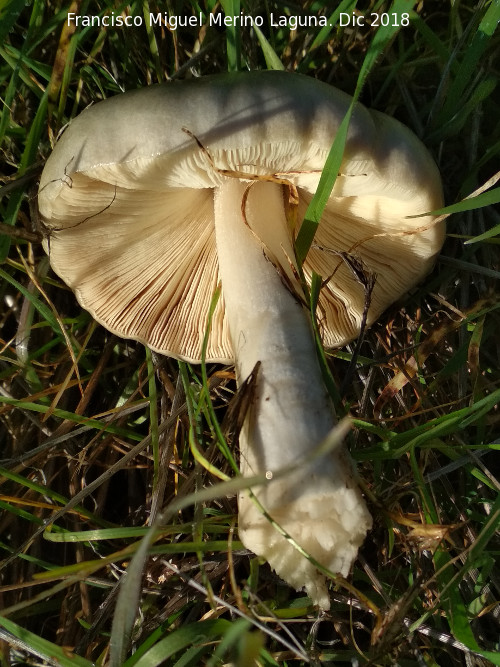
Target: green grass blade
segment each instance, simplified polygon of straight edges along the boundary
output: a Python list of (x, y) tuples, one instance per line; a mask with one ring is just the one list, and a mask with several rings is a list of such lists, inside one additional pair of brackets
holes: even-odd
[(95, 667), (93, 663), (73, 653), (66, 647), (61, 647), (41, 637), (18, 625), (9, 619), (0, 616), (0, 626), (4, 628), (20, 641), (23, 648), (36, 656), (45, 660), (50, 664), (62, 667)]
[(322, 214), (331, 193), (341, 166), (350, 121), (355, 103), (353, 97), (353, 101), (339, 128), (322, 172), (316, 193), (310, 203), (296, 239), (295, 247), (299, 264), (303, 263), (309, 251), (321, 219)]
[[(34, 120), (29, 131), (18, 171), (20, 177), (33, 162), (37, 154), (39, 143), (44, 130), (47, 111), (47, 106), (48, 96), (46, 91), (41, 100)], [(8, 203), (3, 222), (10, 225), (14, 225), (17, 219), (19, 211), (24, 194), (23, 190), (19, 189), (14, 191)], [(10, 238), (6, 236), (0, 236), (0, 263), (4, 262), (7, 256), (10, 246)]]
[[(50, 413), (59, 419), (72, 421), (76, 424), (80, 424), (94, 428), (99, 431), (116, 434), (137, 441), (142, 441), (142, 435), (132, 430), (116, 426), (103, 420), (93, 419), (64, 410), (57, 408)], [(46, 414), (50, 406), (3, 396), (0, 396), (0, 404), (11, 405), (20, 409)]]
[(463, 104), (463, 97), (467, 88), (476, 77), (480, 65), (481, 59), (493, 35), (500, 20), (500, 4), (497, 0), (490, 3), (480, 23), (477, 31), (475, 31), (472, 39), (465, 53), (458, 72), (449, 89), (446, 102), (440, 115), (441, 119), (444, 121), (453, 117)]
[[(54, 491), (47, 486), (41, 484), (10, 470), (0, 467), (0, 476), (16, 483), (20, 486), (30, 490), (38, 494), (42, 497), (46, 497), (58, 503), (63, 507), (68, 503), (68, 499), (61, 494)], [(110, 525), (101, 519), (96, 518), (90, 511), (80, 506), (75, 507), (75, 509), (78, 513), (90, 519), (95, 520), (101, 525)], [(54, 506), (54, 511), (61, 509), (59, 506)]]
[(443, 589), (442, 596), (444, 603), (448, 610), (447, 619), (454, 637), (474, 652), (485, 657), (495, 665), (500, 665), (500, 652), (483, 651), (478, 644), (469, 622), (469, 614), (461, 595), (460, 590), (456, 585), (456, 581), (461, 581), (465, 573), (479, 565), (478, 559), (483, 559), (486, 547), (490, 541), (498, 531), (500, 527), (500, 495), (498, 495), (492, 508), (489, 519), (469, 551), (466, 562), (459, 572), (455, 572), (451, 566), (451, 560), (446, 551), (440, 550), (435, 556), (437, 570), (437, 578)]
[(482, 242), (490, 239), (496, 236), (500, 236), (500, 224), (488, 230), (482, 234), (479, 235), (465, 241), (464, 240), (464, 245), (469, 245)]
[(221, 288), (219, 285), (214, 294), (210, 306), (202, 345), (201, 358), (201, 365), (203, 392), (200, 396), (200, 406), (206, 406), (208, 413), (210, 422), (215, 434), (217, 445), (231, 466), (235, 474), (239, 475), (239, 468), (226, 441), (215, 412), (211, 398), (206, 365), (206, 352), (209, 340), (213, 317), (216, 307), (221, 295)]
[(3, 44), (8, 34), (18, 19), (25, 5), (25, 0), (0, 0), (0, 44)]
[(158, 399), (156, 383), (156, 374), (150, 349), (146, 345), (145, 347), (148, 377), (149, 409), (149, 419), (153, 460), (153, 493), (158, 485), (160, 457), (159, 446), (158, 423)]
[(0, 278), (1, 278), (16, 288), (19, 292), (25, 296), (57, 335), (62, 335), (59, 325), (50, 308), (44, 303), (33, 293), (22, 285), (15, 279), (2, 269), (0, 267)]
[(323, 26), (314, 39), (310, 47), (308, 54), (300, 64), (298, 71), (301, 72), (306, 72), (314, 56), (314, 51), (326, 41), (339, 21), (340, 15), (342, 13), (352, 13), (356, 5), (357, 0), (342, 0), (338, 6), (329, 17), (326, 26)]
[(474, 197), (469, 198), (443, 208), (427, 213), (420, 214), (415, 216), (407, 216), (410, 218), (416, 218), (429, 215), (450, 215), (455, 213), (459, 213), (497, 204), (500, 202), (500, 188), (494, 188), (494, 189), (480, 194)]
[(232, 624), (228, 621), (223, 619), (212, 619), (184, 626), (173, 632), (159, 642), (153, 647), (135, 663), (135, 667), (159, 667), (166, 660), (190, 647), (201, 645), (211, 642), (217, 641), (219, 637), (229, 630)]
[(266, 38), (258, 26), (254, 25), (253, 29), (257, 36), (258, 40), (266, 61), (267, 68), (270, 70), (285, 70), (284, 66), (280, 59)]
[[(306, 257), (315, 235), (324, 209), (333, 189), (341, 165), (351, 117), (355, 106), (367, 78), (375, 63), (397, 33), (401, 28), (401, 21), (397, 20), (394, 25), (383, 26), (379, 27), (370, 45), (366, 56), (363, 62), (352, 101), (335, 137), (324, 167), (316, 192), (307, 209), (304, 220), (297, 236), (295, 245), (298, 261), (302, 264)], [(394, 0), (389, 12), (400, 17), (412, 9), (415, 4), (414, 0)]]
[(131, 641), (132, 632), (137, 612), (141, 593), (142, 577), (146, 560), (156, 534), (152, 526), (141, 541), (138, 549), (132, 558), (121, 580), (120, 587), (112, 623), (110, 643), (110, 667), (122, 667)]
[(238, 21), (241, 9), (240, 4), (240, 0), (220, 0), (226, 16), (231, 19), (230, 24), (226, 26), (226, 35), (227, 53), (228, 71), (239, 71), (241, 68), (241, 43), (240, 30)]

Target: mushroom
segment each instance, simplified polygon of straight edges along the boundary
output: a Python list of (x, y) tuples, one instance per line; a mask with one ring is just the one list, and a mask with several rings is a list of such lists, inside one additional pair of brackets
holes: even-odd
[[(253, 401), (240, 434), (240, 467), (244, 477), (265, 473), (272, 480), (239, 494), (239, 535), (245, 546), (266, 559), (286, 582), (305, 591), (323, 609), (330, 608), (325, 578), (303, 551), (333, 573), (347, 574), (372, 521), (344, 453), (338, 450), (308, 459), (335, 426), (335, 416), (321, 376), (309, 314), (304, 308), (294, 251), (293, 193), (298, 194), (297, 219), (301, 220), (317, 186), (331, 144), (351, 100), (333, 87), (304, 76), (275, 71), (228, 74), (132, 91), (94, 105), (71, 122), (46, 163), (39, 189), (39, 210), (47, 232), (45, 244), (53, 269), (74, 291), (81, 305), (99, 322), (119, 336), (138, 340), (157, 352), (198, 364), (212, 298), (220, 280), (223, 292), (215, 308), (205, 360), (235, 364), (237, 381), (241, 386), (259, 362)], [(363, 316), (364, 290), (342, 258), (351, 257), (376, 279), (367, 318), (368, 325), (429, 272), (443, 240), (444, 228), (430, 217), (407, 218), (442, 206), (440, 178), (432, 159), (417, 138), (393, 118), (357, 105), (350, 124), (342, 167), (303, 269), (307, 281), (315, 271), (324, 281), (319, 300), (319, 323), (325, 347), (337, 347), (357, 336)]]

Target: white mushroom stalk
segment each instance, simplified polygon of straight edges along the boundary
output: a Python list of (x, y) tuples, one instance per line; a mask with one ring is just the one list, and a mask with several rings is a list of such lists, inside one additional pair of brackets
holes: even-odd
[[(256, 381), (255, 402), (246, 418), (240, 437), (240, 470), (247, 477), (264, 473), (270, 478), (281, 470), (295, 466), (294, 471), (251, 490), (265, 511), (293, 540), (322, 565), (335, 573), (347, 574), (371, 523), (371, 518), (341, 452), (333, 452), (311, 461), (315, 447), (324, 440), (335, 425), (333, 408), (325, 390), (317, 357), (311, 324), (303, 306), (291, 292), (279, 270), (266, 256), (261, 241), (273, 230), (272, 236), (292, 257), (285, 213), (282, 186), (272, 183), (250, 183), (231, 178), (218, 188), (215, 198), (215, 227), (220, 276), (225, 297), (226, 313), (234, 349), (237, 379), (239, 384), (250, 375), (257, 362), (261, 363)], [(327, 610), (330, 605), (324, 577), (276, 528), (247, 491), (239, 495), (239, 533), (241, 541), (260, 556), (264, 557), (282, 578), (298, 589), (304, 587), (314, 603)], [(242, 201), (248, 187), (246, 206)]]

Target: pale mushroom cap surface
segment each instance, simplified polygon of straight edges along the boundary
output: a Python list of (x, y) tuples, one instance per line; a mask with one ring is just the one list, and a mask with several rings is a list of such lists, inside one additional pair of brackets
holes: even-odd
[[(48, 234), (44, 244), (55, 272), (74, 290), (81, 305), (113, 333), (143, 342), (160, 353), (199, 363), (212, 297), (219, 281), (213, 222), (213, 190), (226, 179), (244, 174), (283, 178), (298, 188), (300, 221), (315, 190), (332, 142), (351, 99), (331, 86), (304, 76), (282, 72), (254, 72), (221, 75), (128, 92), (90, 107), (72, 121), (49, 157), (40, 182), (39, 210)], [(351, 122), (342, 167), (304, 268), (307, 276), (313, 271), (331, 279), (320, 295), (320, 324), (326, 347), (338, 346), (358, 335), (365, 294), (337, 253), (351, 251), (377, 279), (368, 319), (368, 323), (428, 273), (443, 242), (443, 224), (432, 225), (432, 218), (405, 219), (442, 206), (440, 175), (426, 150), (410, 131), (392, 118), (357, 105)], [(231, 362), (234, 357), (221, 295), (214, 313), (206, 357), (208, 361)], [(288, 275), (293, 275), (290, 266), (291, 233), (287, 251), (272, 229), (259, 230), (259, 237)]]

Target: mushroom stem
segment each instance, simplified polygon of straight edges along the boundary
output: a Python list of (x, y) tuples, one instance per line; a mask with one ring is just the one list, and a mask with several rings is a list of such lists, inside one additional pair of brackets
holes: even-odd
[[(261, 362), (253, 406), (249, 409), (240, 437), (240, 468), (244, 476), (267, 473), (297, 465), (293, 471), (262, 486), (251, 489), (267, 512), (300, 546), (331, 571), (347, 575), (358, 548), (371, 524), (371, 519), (342, 452), (337, 451), (307, 463), (312, 451), (328, 434), (335, 425), (333, 409), (323, 384), (310, 322), (306, 311), (287, 286), (285, 277), (293, 276), (288, 260), (293, 254), (285, 213), (282, 186), (259, 181), (250, 187), (245, 201), (245, 192), (250, 184), (228, 178), (215, 192), (215, 222), (218, 257), (227, 317), (236, 360), (236, 374), (238, 385), (249, 376), (257, 362)], [(239, 535), (245, 546), (266, 559), (281, 577), (297, 589), (305, 587), (313, 602), (326, 610), (330, 605), (324, 578), (272, 524), (255, 503), (248, 490), (239, 495)], [(279, 268), (265, 255), (273, 256)]]

